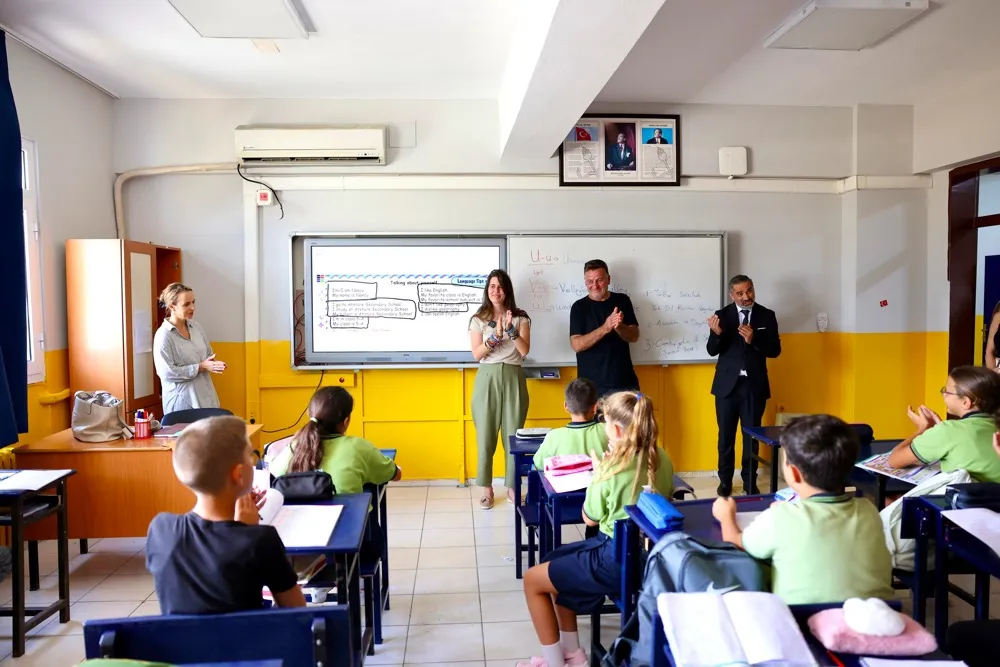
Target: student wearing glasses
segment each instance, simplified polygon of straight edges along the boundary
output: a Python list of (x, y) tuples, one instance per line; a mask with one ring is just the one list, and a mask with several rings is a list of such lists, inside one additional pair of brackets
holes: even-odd
[(952, 370), (941, 392), (948, 414), (958, 418), (945, 420), (924, 405), (915, 410), (908, 407), (908, 416), (917, 428), (917, 432), (893, 448), (888, 463), (897, 469), (940, 461), (942, 473), (965, 469), (975, 481), (1000, 483), (1000, 460), (993, 449), (993, 438), (1000, 422), (1000, 375), (986, 367), (962, 366)]

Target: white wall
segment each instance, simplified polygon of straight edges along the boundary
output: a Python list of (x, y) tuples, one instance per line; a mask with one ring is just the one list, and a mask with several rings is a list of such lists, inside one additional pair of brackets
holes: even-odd
[(49, 350), (66, 348), (65, 241), (71, 238), (115, 237), (112, 191), (113, 100), (102, 92), (8, 37), (7, 42), (10, 76), (22, 134), (37, 143), (39, 219), (43, 275), (43, 293), (46, 346)]
[(950, 89), (938, 91), (935, 97), (917, 104), (914, 109), (914, 135), (913, 172), (926, 173), (951, 167), (1000, 153), (1000, 125), (997, 121), (997, 111), (1000, 107), (1000, 65)]
[[(815, 312), (829, 311), (835, 327), (840, 309), (839, 294), (827, 286), (839, 280), (839, 203), (836, 195), (811, 195), (628, 191), (616, 192), (550, 191), (301, 191), (281, 193), (285, 208), (285, 219), (279, 222), (277, 208), (266, 209), (262, 226), (262, 293), (261, 338), (271, 340), (288, 339), (290, 298), (289, 237), (291, 233), (316, 231), (421, 233), (435, 231), (508, 233), (553, 230), (729, 230), (729, 273), (745, 272), (754, 277), (761, 302), (778, 310), (783, 331), (814, 331)], [(187, 194), (186, 203), (165, 204), (152, 180), (128, 193), (130, 210), (146, 210), (131, 223), (135, 236), (183, 247), (185, 279), (198, 291), (199, 318), (215, 340), (243, 341), (242, 298), (242, 224), (238, 182), (227, 176), (206, 177), (182, 176), (160, 185)], [(199, 215), (195, 200), (205, 202)]]
[(949, 175), (947, 171), (937, 171), (932, 176), (932, 188), (926, 192), (927, 202), (927, 285), (926, 289), (927, 307), (926, 331), (948, 331), (950, 312), (949, 308), (950, 300), (949, 285), (947, 272)]

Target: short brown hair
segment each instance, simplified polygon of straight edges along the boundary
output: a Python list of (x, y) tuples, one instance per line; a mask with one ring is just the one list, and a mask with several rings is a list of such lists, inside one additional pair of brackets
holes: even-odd
[(217, 416), (197, 421), (184, 428), (177, 440), (173, 455), (173, 464), (175, 473), (180, 481), (195, 492), (207, 494), (219, 493), (225, 488), (227, 476), (234, 466), (244, 461), (249, 442), (244, 421), (234, 416)]

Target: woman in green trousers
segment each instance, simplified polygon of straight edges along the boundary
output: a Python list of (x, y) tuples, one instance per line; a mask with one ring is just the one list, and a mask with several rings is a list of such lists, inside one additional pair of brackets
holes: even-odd
[(480, 363), (472, 394), (472, 414), (475, 426), (478, 449), (477, 485), (483, 489), (479, 503), (482, 509), (491, 509), (494, 503), (493, 478), (493, 458), (496, 450), (498, 434), (502, 434), (502, 447), (507, 452), (505, 482), (509, 501), (513, 502), (513, 483), (515, 471), (512, 458), (508, 451), (509, 437), (524, 425), (529, 401), (522, 363), (530, 348), (530, 319), (525, 312), (516, 306), (511, 280), (505, 271), (498, 269), (489, 273), (480, 308), (470, 319), (470, 340), (473, 357)]

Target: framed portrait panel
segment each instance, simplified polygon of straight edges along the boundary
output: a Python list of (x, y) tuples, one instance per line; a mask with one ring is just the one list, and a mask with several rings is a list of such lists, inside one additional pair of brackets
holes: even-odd
[(560, 186), (630, 185), (675, 186), (680, 185), (680, 120), (678, 115), (587, 114), (575, 124), (564, 140), (559, 150)]

